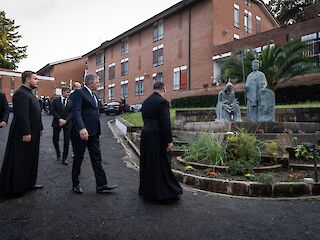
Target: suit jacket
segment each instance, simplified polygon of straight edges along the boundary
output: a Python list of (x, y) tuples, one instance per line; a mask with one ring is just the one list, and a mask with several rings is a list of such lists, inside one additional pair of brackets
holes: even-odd
[[(91, 95), (87, 89), (84, 87), (79, 89), (72, 94), (72, 109), (73, 125), (73, 129), (72, 133), (75, 135), (79, 135), (79, 131), (84, 128), (86, 128), (90, 136), (99, 136), (101, 132), (99, 106), (97, 106)], [(95, 96), (97, 100), (99, 99)]]
[(72, 116), (71, 109), (71, 102), (68, 98), (66, 106), (63, 106), (62, 102), (61, 101), (61, 97), (59, 96), (60, 97), (56, 97), (52, 100), (51, 107), (51, 112), (53, 116), (52, 127), (59, 127), (59, 119), (63, 119), (67, 121), (66, 125), (64, 125), (64, 127), (68, 127), (71, 126), (71, 120)]
[(6, 97), (5, 98), (5, 94), (1, 93), (0, 94), (0, 122), (4, 121), (5, 122), (7, 123), (8, 122), (9, 114), (9, 108)]

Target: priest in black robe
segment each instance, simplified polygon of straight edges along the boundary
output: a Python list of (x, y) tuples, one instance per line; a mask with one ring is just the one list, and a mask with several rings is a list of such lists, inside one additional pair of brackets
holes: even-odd
[(169, 103), (164, 97), (165, 89), (164, 83), (160, 82), (154, 83), (154, 93), (145, 100), (142, 106), (142, 115), (144, 123), (141, 134), (140, 153), (140, 179), (139, 194), (146, 199), (156, 201), (160, 201), (175, 200), (179, 199), (182, 193), (182, 188), (174, 176), (171, 169), (171, 159), (170, 155), (173, 145), (170, 120)]
[(38, 189), (44, 187), (41, 185), (36, 185), (38, 167), (39, 149), (40, 137), (42, 133), (43, 129), (41, 118), (41, 112), (38, 100), (33, 93), (32, 90), (38, 87), (39, 81), (36, 74), (31, 71), (26, 71), (22, 73), (22, 86), (13, 94), (13, 119), (11, 123), (6, 149), (0, 176), (0, 195), (10, 195), (23, 194), (33, 189)]

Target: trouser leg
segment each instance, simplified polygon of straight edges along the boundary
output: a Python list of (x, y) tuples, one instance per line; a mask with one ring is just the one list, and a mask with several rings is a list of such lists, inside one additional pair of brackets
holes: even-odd
[(68, 155), (69, 149), (70, 136), (71, 132), (71, 128), (69, 127), (67, 128), (63, 128), (64, 138), (64, 143), (63, 158), (61, 159), (66, 160)]
[(59, 146), (59, 137), (61, 129), (60, 127), (53, 127), (53, 138), (52, 136), (53, 144), (58, 158), (59, 157), (60, 157), (61, 154)]
[(91, 161), (93, 169), (95, 174), (96, 184), (97, 186), (101, 186), (107, 184), (107, 180), (105, 172), (102, 166), (102, 162), (100, 148), (99, 144), (100, 146), (99, 138), (97, 137), (93, 137), (89, 139), (88, 144), (88, 148)]
[(85, 151), (87, 144), (87, 142), (86, 141), (82, 141), (79, 136), (72, 136), (74, 147), (74, 158), (72, 168), (72, 178), (73, 186), (75, 186), (79, 185), (79, 177), (81, 170), (81, 165)]

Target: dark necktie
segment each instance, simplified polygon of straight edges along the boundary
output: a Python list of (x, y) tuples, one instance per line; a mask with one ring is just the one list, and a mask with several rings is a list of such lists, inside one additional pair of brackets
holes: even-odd
[(63, 98), (63, 107), (67, 106), (66, 105), (66, 98)]
[(94, 94), (95, 93), (92, 93), (92, 97), (95, 104), (96, 107), (97, 105), (97, 100)]

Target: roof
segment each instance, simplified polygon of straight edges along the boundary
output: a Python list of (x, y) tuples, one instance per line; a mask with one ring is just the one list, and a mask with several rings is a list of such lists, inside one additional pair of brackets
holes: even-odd
[[(0, 77), (1, 75), (3, 76), (20, 77), (22, 73), (18, 71), (10, 70), (11, 69), (0, 68)], [(38, 79), (40, 80), (44, 80), (53, 81), (56, 79), (54, 77), (50, 77), (38, 75)]]
[(51, 67), (55, 65), (56, 65), (72, 61), (81, 59), (82, 57), (83, 56), (79, 56), (71, 58), (58, 61), (50, 63), (49, 63), (36, 72), (38, 74), (47, 70)]
[[(110, 46), (115, 43), (124, 39), (129, 36), (142, 30), (148, 27), (156, 22), (177, 12), (197, 2), (203, 0), (183, 0), (156, 15), (141, 23), (134, 27), (119, 35), (111, 40), (108, 40), (102, 43), (101, 45), (87, 53), (82, 56), (84, 56), (89, 57), (101, 51), (107, 47)], [(259, 0), (252, 0), (261, 6), (263, 10), (266, 14), (268, 16), (269, 20), (279, 27), (280, 25), (274, 17), (266, 6), (263, 1)]]

